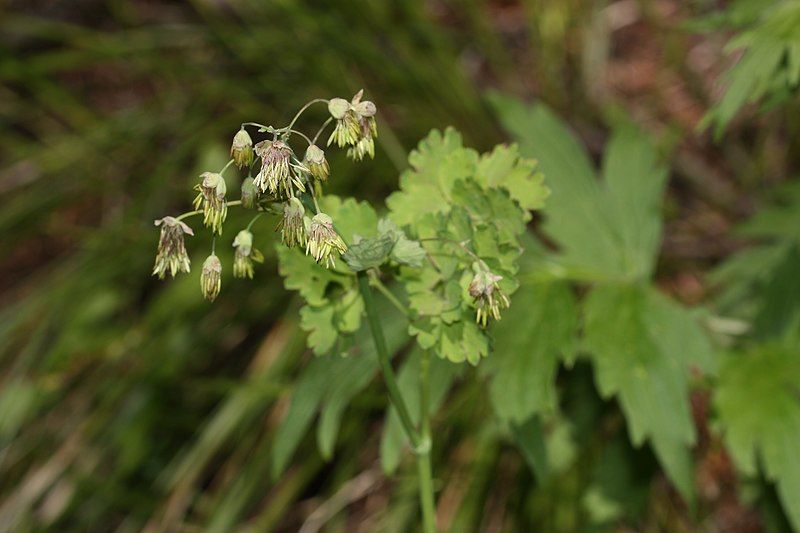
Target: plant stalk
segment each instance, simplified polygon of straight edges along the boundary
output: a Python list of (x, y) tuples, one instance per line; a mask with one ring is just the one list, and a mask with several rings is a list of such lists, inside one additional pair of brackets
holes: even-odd
[(431, 452), (432, 444), (430, 424), (430, 384), (429, 377), (430, 355), (426, 349), (421, 355), (420, 368), (420, 433), (422, 445), (417, 451), (417, 457), (420, 497), (420, 502), (422, 510), (424, 529), (425, 533), (436, 533), (436, 519), (431, 460)]
[[(389, 398), (396, 410), (402, 426), (414, 450), (417, 460), (419, 476), (419, 490), (423, 519), (423, 532), (428, 533), (435, 533), (436, 529), (435, 523), (431, 465), (430, 456), (430, 436), (427, 407), (427, 393), (425, 393), (425, 401), (421, 408), (424, 415), (421, 419), (423, 432), (427, 432), (427, 436), (423, 438), (412, 422), (408, 408), (401, 394), (392, 368), (383, 330), (375, 306), (368, 276), (365, 271), (359, 271), (357, 275), (360, 291), (364, 301), (366, 314), (376, 348), (379, 363), (388, 392)], [(425, 370), (425, 386), (427, 390), (427, 370)]]

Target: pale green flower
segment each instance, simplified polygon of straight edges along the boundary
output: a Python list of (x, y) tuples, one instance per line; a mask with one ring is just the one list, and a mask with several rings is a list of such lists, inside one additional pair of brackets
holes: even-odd
[(306, 253), (311, 255), (318, 263), (324, 264), (327, 268), (331, 268), (335, 267), (335, 257), (346, 252), (347, 247), (343, 240), (333, 228), (333, 221), (330, 216), (323, 213), (319, 213), (311, 220), (308, 232), (308, 240), (306, 246)]
[(218, 257), (213, 253), (204, 261), (201, 274), (201, 288), (203, 296), (210, 301), (214, 301), (219, 294), (221, 287), (221, 278), (222, 266)]
[(225, 199), (226, 189), (226, 185), (224, 179), (221, 174), (217, 173), (206, 172), (201, 175), (202, 181), (194, 187), (199, 193), (194, 201), (194, 209), (200, 209), (202, 205), (204, 217), (204, 224), (212, 229), (213, 232), (222, 233), (222, 225), (226, 218), (227, 214), (227, 203)]
[(253, 278), (254, 270), (254, 263), (259, 263), (263, 262), (264, 258), (260, 251), (253, 248), (253, 235), (250, 231), (245, 229), (240, 231), (234, 239), (233, 244), (235, 250), (233, 272), (235, 278)]
[(250, 136), (245, 129), (240, 129), (234, 137), (232, 143), (230, 154), (235, 163), (238, 168), (248, 167), (252, 165), (254, 158), (253, 142)]
[(161, 227), (158, 249), (152, 274), (163, 280), (168, 271), (174, 278), (177, 273), (182, 272), (188, 273), (190, 269), (190, 261), (185, 247), (184, 234), (193, 235), (193, 230), (186, 224), (173, 217), (169, 216), (155, 221), (155, 225)]
[(278, 223), (278, 229), (280, 230), (282, 242), (289, 247), (300, 246), (306, 245), (308, 236), (306, 231), (305, 210), (299, 199), (295, 198), (290, 198), (284, 206), (282, 219)]
[(473, 268), (475, 274), (469, 286), (468, 291), (474, 302), (477, 311), (476, 316), (476, 322), (483, 327), (487, 326), (490, 317), (500, 321), (500, 308), (509, 308), (510, 302), (507, 296), (503, 293), (498, 284), (502, 277), (491, 272), (482, 264), (474, 263)]

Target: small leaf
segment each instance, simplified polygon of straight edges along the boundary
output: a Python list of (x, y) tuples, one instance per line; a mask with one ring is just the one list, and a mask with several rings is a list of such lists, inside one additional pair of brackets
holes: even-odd
[(347, 251), (342, 257), (351, 269), (357, 272), (380, 266), (389, 258), (389, 255), (395, 243), (393, 237), (388, 235), (384, 235), (379, 237), (361, 239), (350, 245)]
[(304, 330), (310, 332), (308, 339), (308, 344), (313, 350), (316, 355), (323, 355), (329, 352), (333, 347), (336, 341), (337, 335), (337, 331), (333, 324), (334, 310), (333, 306), (319, 307), (314, 307), (307, 305), (300, 310), (301, 326)]

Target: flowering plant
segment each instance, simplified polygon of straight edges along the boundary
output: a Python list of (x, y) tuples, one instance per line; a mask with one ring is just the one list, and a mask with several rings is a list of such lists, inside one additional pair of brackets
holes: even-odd
[[(418, 461), (421, 504), (425, 532), (434, 530), (434, 498), (430, 460), (431, 441), (428, 360), (431, 354), (456, 363), (467, 361), (474, 365), (488, 355), (491, 343), (488, 328), (511, 303), (510, 297), (517, 288), (517, 262), (522, 250), (520, 239), (533, 210), (541, 208), (549, 192), (534, 161), (521, 158), (515, 146), (499, 146), (484, 156), (463, 146), (460, 135), (452, 129), (431, 132), (410, 155), (411, 168), (401, 175), (400, 188), (387, 199), (388, 214), (381, 219), (369, 203), (323, 194), (323, 187), (331, 178), (331, 168), (317, 139), (332, 122), (335, 126), (326, 144), (348, 149), (346, 155), (357, 162), (374, 155), (377, 107), (359, 92), (351, 99), (312, 100), (283, 128), (245, 122), (233, 138), (230, 162), (219, 172), (202, 173), (193, 211), (155, 221), (162, 229), (153, 273), (161, 278), (191, 269), (183, 238), (194, 233), (184, 220), (202, 213), (203, 223), (216, 235), (222, 235), (228, 208), (236, 206), (256, 211), (252, 221), (234, 238), (234, 277), (252, 278), (263, 255), (254, 247), (253, 222), (266, 213), (277, 215), (279, 269), (287, 288), (298, 290), (306, 303), (300, 312), (302, 328), (309, 332), (308, 345), (316, 355), (349, 355), (354, 350), (353, 336), (366, 316), (390, 399)], [(422, 350), (419, 414), (415, 423), (395, 377), (373, 290), (377, 291), (406, 318), (408, 331)], [(205, 298), (213, 301), (221, 292), (223, 266), (213, 250), (203, 264), (200, 287)], [(312, 138), (293, 128), (299, 117), (311, 104), (326, 103), (330, 115)], [(232, 165), (250, 172), (241, 185), (241, 199), (229, 201), (224, 173)], [(308, 144), (301, 158), (292, 146), (293, 135)], [(271, 136), (254, 145), (248, 126)]]

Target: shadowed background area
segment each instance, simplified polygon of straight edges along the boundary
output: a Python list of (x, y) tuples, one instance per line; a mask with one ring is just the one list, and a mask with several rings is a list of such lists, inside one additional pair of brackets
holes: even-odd
[[(397, 478), (384, 477), (377, 457), (386, 398), (377, 378), (348, 405), (330, 461), (319, 455), (314, 432), (299, 431), (296, 453), (275, 450), (275, 436), (303, 368), (311, 359), (297, 315), (299, 303), (277, 275), (272, 222), (261, 221), (259, 237), (266, 259), (252, 282), (228, 278), (214, 306), (202, 300), (197, 273), (211, 242), (203, 231), (188, 242), (194, 272), (163, 283), (150, 276), (158, 235), (153, 219), (188, 210), (198, 174), (227, 162), (230, 139), (244, 120), (283, 125), (310, 98), (349, 97), (362, 87), (379, 109), (376, 157), (356, 166), (336, 152), (330, 191), (379, 203), (395, 188), (409, 152), (431, 128), (457, 127), (468, 145), (483, 151), (508, 139), (486, 95), (491, 90), (546, 104), (570, 125), (597, 161), (613, 123), (627, 116), (653, 135), (660, 153), (669, 154), (670, 184), (664, 205), (665, 231), (656, 283), (688, 306), (709, 303), (715, 294), (707, 272), (747, 242), (731, 228), (754, 212), (762, 192), (792, 176), (798, 162), (796, 103), (733, 123), (718, 141), (696, 127), (720, 93), (719, 76), (732, 62), (722, 51), (732, 28), (708, 16), (723, 11), (727, 3), (708, 0), (551, 0), (303, 1), (197, 0), (181, 2), (135, 0), (19, 1), (5, 2), (0, 23), (0, 511), (0, 530), (113, 531), (296, 531), (413, 531), (417, 516), (413, 463), (403, 459)], [(699, 439), (695, 455), (698, 502), (690, 508), (674, 493), (649, 450), (630, 447), (619, 410), (597, 396), (588, 365), (579, 363), (562, 378), (564, 405), (575, 425), (591, 426), (595, 440), (577, 444), (555, 430), (550, 436), (571, 466), (538, 481), (524, 454), (498, 436), (479, 371), (467, 368), (436, 417), (438, 520), (444, 531), (691, 530), (701, 523), (715, 531), (787, 527), (774, 494), (765, 492), (758, 511), (735, 491), (735, 474), (721, 443), (708, 432), (709, 398), (701, 386), (691, 398)], [(602, 453), (613, 501), (594, 493), (572, 446), (597, 447), (609, 441)], [(325, 118), (322, 106), (304, 115), (302, 127), (312, 130)], [(270, 466), (275, 452), (292, 457), (284, 472)], [(248, 216), (231, 210), (232, 227), (245, 226)], [(230, 265), (231, 249), (220, 254)]]

